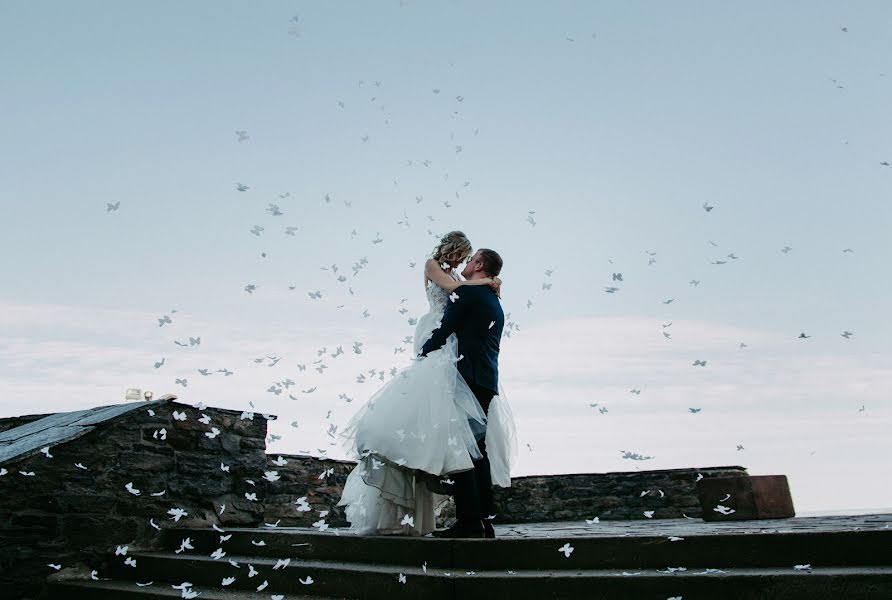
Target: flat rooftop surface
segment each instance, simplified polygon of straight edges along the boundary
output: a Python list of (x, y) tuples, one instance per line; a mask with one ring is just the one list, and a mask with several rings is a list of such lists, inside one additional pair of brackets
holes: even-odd
[[(606, 520), (590, 524), (586, 521), (569, 521), (494, 525), (497, 538), (507, 539), (528, 538), (595, 538), (599, 537), (610, 538), (633, 536), (700, 536), (730, 534), (814, 533), (823, 532), (874, 530), (892, 530), (892, 513), (876, 514), (817, 516), (796, 517), (783, 519), (713, 522), (706, 522), (698, 518), (662, 519)], [(331, 528), (323, 532), (311, 527), (277, 527), (273, 528), (227, 528), (227, 530), (248, 530), (268, 532), (285, 531), (326, 535), (356, 536), (347, 528)], [(403, 537), (374, 535), (365, 537)]]
[(701, 519), (676, 519), (606, 520), (591, 524), (585, 521), (495, 525), (496, 536), (504, 538), (537, 538), (652, 536), (683, 536), (753, 533), (792, 533), (892, 529), (892, 513), (869, 515), (819, 516), (764, 520), (713, 522), (706, 522)]

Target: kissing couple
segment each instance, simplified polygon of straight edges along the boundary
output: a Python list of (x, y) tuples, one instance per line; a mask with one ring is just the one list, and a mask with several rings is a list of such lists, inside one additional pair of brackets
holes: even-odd
[[(424, 284), (430, 310), (416, 324), (413, 363), (375, 392), (344, 429), (345, 446), (359, 461), (347, 479), (338, 506), (343, 506), (352, 530), (359, 534), (407, 535), (455, 538), (495, 538), (492, 521), (495, 517), (492, 486), (509, 487), (511, 462), (516, 454), (514, 419), (498, 383), (498, 363), (504, 316), (500, 301), (502, 259), (496, 251), (482, 248), (473, 253), (471, 243), (461, 230), (444, 235), (425, 264)], [(455, 500), (456, 523), (448, 529), (436, 530), (435, 517), (451, 495)]]

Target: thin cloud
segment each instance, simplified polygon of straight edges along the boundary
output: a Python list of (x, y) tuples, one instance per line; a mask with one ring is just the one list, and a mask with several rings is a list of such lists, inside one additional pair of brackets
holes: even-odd
[[(880, 467), (886, 440), (879, 430), (892, 424), (892, 417), (882, 404), (891, 385), (887, 354), (798, 356), (789, 352), (789, 339), (780, 333), (706, 321), (676, 321), (671, 328), (686, 342), (663, 339), (658, 320), (632, 316), (620, 318), (558, 320), (526, 328), (503, 342), (502, 382), (516, 417), (522, 450), (514, 474), (621, 470), (741, 463), (754, 469), (780, 469), (795, 479), (806, 506), (869, 506), (858, 490), (873, 488), (868, 484), (834, 491), (833, 496), (817, 495), (820, 473), (809, 468), (814, 452), (825, 466), (842, 465), (839, 450), (844, 441), (858, 449), (863, 472)], [(328, 423), (343, 424), (382, 383), (376, 377), (358, 385), (355, 377), (371, 368), (407, 367), (410, 357), (393, 353), (392, 331), (379, 327), (356, 330), (311, 324), (284, 328), (240, 326), (224, 321), (201, 320), (184, 313), (172, 314), (176, 325), (158, 329), (155, 313), (52, 305), (6, 305), (0, 308), (4, 327), (39, 328), (41, 335), (31, 338), (16, 334), (0, 337), (0, 413), (8, 415), (76, 409), (123, 401), (124, 389), (133, 386), (179, 395), (182, 401), (232, 408), (277, 414), (280, 420), (270, 423), (270, 432), (283, 436), (270, 447), (279, 452), (325, 449), (334, 457), (345, 457), (325, 434)], [(201, 346), (182, 348), (172, 344), (182, 330), (203, 337)], [(656, 457), (637, 465), (621, 459), (621, 449)], [(296, 384), (277, 396), (267, 391), (271, 384), (290, 377)], [(320, 348), (329, 370), (322, 375), (312, 370)], [(278, 354), (283, 360), (273, 368), (252, 358)], [(363, 355), (352, 354), (351, 342), (364, 338)], [(704, 369), (689, 364), (695, 355), (709, 361)], [(214, 371), (227, 367), (237, 374), (228, 378)], [(186, 389), (173, 383), (177, 376), (189, 379)], [(335, 345), (341, 345), (345, 354), (333, 360)], [(751, 346), (742, 352), (736, 343), (745, 338)], [(204, 378), (196, 370), (206, 368), (215, 374)], [(166, 363), (160, 370), (152, 365), (164, 356)], [(337, 397), (344, 392), (354, 400), (349, 403)], [(690, 414), (688, 407), (701, 407), (700, 414)], [(869, 407), (863, 414), (856, 411), (862, 403)], [(740, 442), (747, 453), (735, 450)]]

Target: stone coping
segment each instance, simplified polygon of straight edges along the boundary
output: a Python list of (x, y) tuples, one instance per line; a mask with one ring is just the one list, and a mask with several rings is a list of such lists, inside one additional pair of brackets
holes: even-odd
[(81, 437), (103, 423), (137, 409), (158, 406), (167, 402), (167, 399), (148, 402), (134, 402), (63, 413), (56, 413), (0, 433), (0, 465), (23, 459), (38, 453), (40, 448), (57, 445)]
[[(104, 406), (69, 412), (53, 413), (10, 429), (0, 432), (0, 465), (5, 465), (36, 455), (42, 447), (55, 446), (79, 438), (104, 423), (138, 409), (149, 409), (170, 403), (178, 404), (176, 396), (170, 395), (151, 401), (135, 401), (122, 404)], [(223, 413), (239, 415), (240, 411), (210, 407), (205, 407)], [(197, 409), (194, 405), (182, 403), (183, 408)], [(268, 415), (269, 420), (277, 419), (275, 415)]]

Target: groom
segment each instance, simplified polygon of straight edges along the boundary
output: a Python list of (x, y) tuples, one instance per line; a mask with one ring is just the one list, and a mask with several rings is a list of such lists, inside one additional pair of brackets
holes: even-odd
[[(488, 286), (460, 286), (450, 298), (439, 326), (421, 349), (420, 357), (442, 347), (451, 333), (455, 333), (458, 341), (458, 369), (486, 413), (493, 397), (498, 394), (498, 365), (499, 345), (504, 323), (504, 314), (496, 293)], [(475, 435), (482, 457), (474, 462), (474, 469), (452, 475), (457, 522), (452, 528), (433, 532), (434, 537), (456, 538), (471, 537), (494, 538), (495, 534), (488, 516), (494, 514), (490, 465), (485, 446), (485, 431)], [(503, 262), (498, 253), (489, 249), (479, 249), (468, 262), (461, 274), (467, 280), (495, 277), (500, 273)]]

